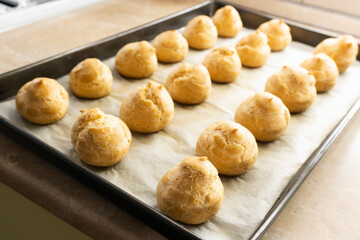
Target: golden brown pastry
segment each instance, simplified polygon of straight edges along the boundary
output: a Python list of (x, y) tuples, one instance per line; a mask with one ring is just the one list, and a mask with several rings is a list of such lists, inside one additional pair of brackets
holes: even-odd
[(99, 108), (83, 109), (80, 115), (72, 127), (71, 136), (71, 140), (75, 150), (81, 160), (90, 165), (95, 166), (106, 167), (111, 166), (121, 161), (126, 155), (129, 149), (132, 138), (130, 131), (124, 122), (118, 118), (109, 114), (104, 114)]
[(70, 88), (75, 95), (79, 97), (88, 98), (97, 98), (102, 97), (109, 94), (111, 90), (112, 86), (113, 77), (110, 68), (106, 64), (102, 63), (99, 59), (95, 58), (87, 58), (78, 64), (71, 70), (69, 84)]
[(202, 102), (206, 100), (210, 93), (211, 89), (211, 81), (209, 73), (207, 69), (203, 65), (199, 64), (193, 65), (186, 63), (175, 68), (168, 76), (165, 86), (170, 94), (174, 101), (185, 104), (197, 104)]
[(121, 105), (120, 112), (120, 117), (128, 126), (133, 131), (144, 133), (150, 133), (158, 131), (162, 129), (169, 124), (173, 117), (174, 113), (174, 104), (170, 95), (162, 85), (153, 81), (148, 81), (147, 84), (132, 91), (126, 98)]
[(183, 35), (186, 39), (190, 47), (196, 49), (208, 49), (212, 47), (215, 43), (216, 42), (218, 33), (216, 27), (213, 22), (211, 18), (205, 15), (199, 15), (188, 22), (183, 33)]
[(270, 47), (272, 51), (280, 51), (287, 47), (291, 42), (292, 41), (292, 37), (291, 35), (289, 26), (282, 20), (284, 19), (273, 19), (269, 21), (262, 24), (258, 27), (258, 29), (266, 34), (268, 38), (268, 44)]
[(242, 65), (249, 67), (259, 67), (263, 66), (266, 62), (271, 52), (271, 50), (268, 44), (268, 39), (265, 33), (257, 30), (249, 34), (240, 39), (236, 45), (236, 49), (241, 61)]
[(49, 124), (54, 122), (62, 118), (65, 114), (68, 108), (69, 104), (69, 97), (68, 93), (63, 86), (59, 84), (56, 80), (48, 78), (40, 77), (28, 82), (23, 86), (19, 90), (16, 97), (16, 106), (19, 113), (23, 118), (32, 123), (39, 124)]
[(255, 136), (256, 140), (268, 142), (269, 141), (273, 141), (279, 138), (283, 135), (286, 130), (290, 120), (290, 114), (287, 108), (279, 98), (274, 95), (270, 93), (264, 92), (259, 92), (249, 97), (242, 102), (237, 109), (235, 115), (235, 122), (240, 124), (246, 128)]
[(315, 83), (316, 81), (313, 75), (305, 69), (299, 66), (284, 66), (281, 70), (273, 74), (266, 82), (265, 91), (273, 94), (280, 98), (287, 107), (291, 113), (295, 113), (302, 112), (309, 108), (312, 104), (316, 96), (316, 90)]
[(258, 156), (258, 147), (255, 139), (251, 132), (244, 127), (237, 123), (229, 121), (221, 121), (213, 124), (206, 128), (197, 141), (196, 150), (197, 156), (207, 156), (209, 160), (216, 168), (220, 174), (229, 175), (238, 175), (243, 173), (249, 169), (255, 162)]
[(227, 83), (234, 82), (241, 71), (242, 67), (239, 56), (235, 49), (233, 47), (229, 47), (223, 46), (225, 47), (220, 47), (212, 50), (209, 54), (207, 54), (202, 64), (206, 67), (209, 72), (212, 81), (217, 82), (222, 82)]
[(126, 77), (133, 78), (145, 78), (150, 76), (154, 73), (157, 68), (157, 62), (156, 51), (154, 47), (150, 43), (146, 41), (142, 41), (140, 42), (135, 42), (127, 44), (120, 49), (117, 53), (115, 57), (115, 65), (118, 73)]
[(207, 221), (214, 217), (221, 207), (224, 193), (223, 185), (218, 175), (216, 168), (210, 163), (206, 157), (185, 157), (183, 161), (172, 168), (162, 177), (157, 187), (157, 201), (161, 211), (175, 220), (188, 224), (199, 224)]
[(337, 66), (340, 73), (343, 73), (356, 59), (358, 52), (358, 46), (357, 42), (355, 38), (349, 35), (344, 35), (336, 38), (329, 38), (324, 40), (317, 45), (314, 51), (314, 54), (321, 53), (327, 54), (329, 56), (334, 60)]
[(304, 68), (314, 75), (314, 76), (316, 80), (316, 85), (317, 92), (325, 92), (330, 90), (336, 84), (339, 74), (339, 72), (335, 62), (329, 56), (325, 54), (320, 53), (312, 56), (306, 59), (300, 66)]
[(158, 60), (162, 62), (169, 63), (179, 62), (183, 60), (187, 54), (188, 52), (188, 44), (186, 39), (179, 33), (175, 30), (170, 30), (172, 31), (167, 31), (163, 32), (156, 36), (152, 43), (153, 46), (156, 50), (156, 55)]
[(242, 22), (239, 14), (235, 8), (229, 5), (227, 5), (217, 10), (212, 18), (215, 26), (216, 26), (218, 33), (219, 36), (224, 37), (234, 37), (241, 31), (243, 27), (243, 23)]

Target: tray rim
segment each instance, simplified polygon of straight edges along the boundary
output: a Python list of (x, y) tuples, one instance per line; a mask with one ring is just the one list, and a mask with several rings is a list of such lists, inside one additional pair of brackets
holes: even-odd
[[(42, 158), (44, 153), (38, 152), (40, 150), (45, 151), (45, 156), (48, 154), (64, 161), (60, 164), (48, 159), (45, 160), (50, 162), (65, 171), (66, 173), (73, 172), (81, 173), (82, 177), (90, 179), (95, 182), (106, 187), (105, 191), (118, 193), (120, 198), (126, 198), (122, 200), (129, 201), (137, 207), (141, 207), (140, 212), (149, 214), (151, 218), (155, 218), (163, 224), (170, 224), (170, 229), (172, 238), (202, 239), (201, 237), (183, 227), (181, 223), (176, 222), (140, 200), (105, 179), (94, 174), (88, 169), (76, 163), (67, 156), (26, 131), (14, 125), (0, 114), (0, 130), (12, 138), (19, 141), (28, 148), (31, 143), (35, 145), (38, 149), (29, 148)], [(290, 180), (282, 191), (280, 195), (257, 228), (249, 239), (253, 240), (261, 238), (272, 224), (313, 169), (351, 120), (360, 108), (360, 96), (354, 103), (343, 117), (302, 165)], [(210, 7), (210, 17), (217, 8), (228, 4), (234, 6), (241, 13), (240, 9), (250, 14), (254, 14), (269, 19), (274, 18), (273, 15), (263, 13), (237, 4), (224, 1), (214, 0), (216, 1), (206, 1), (166, 16), (119, 33), (81, 46), (13, 70), (0, 74), (0, 80), (6, 79), (8, 76), (15, 75), (20, 71), (27, 69), (31, 69), (35, 66), (41, 66), (48, 61), (52, 61), (70, 54), (79, 52), (90, 47), (96, 46), (108, 40), (112, 40), (122, 36), (126, 36), (130, 34), (148, 27), (161, 23), (166, 22), (173, 18), (180, 16), (192, 11), (196, 11), (203, 7)], [(337, 36), (321, 30), (314, 31), (314, 28), (285, 19), (292, 28), (296, 28), (322, 35), (323, 38)], [(154, 229), (165, 235), (170, 234), (163, 231), (159, 228), (149, 225)], [(175, 236), (173, 233), (181, 233), (185, 235)], [(3, 99), (0, 98), (0, 102), (8, 100), (7, 98)], [(356, 58), (360, 60), (360, 52)], [(122, 205), (116, 204), (120, 207), (124, 209)], [(83, 182), (84, 179), (77, 179)], [(140, 215), (135, 215), (138, 219)], [(107, 198), (112, 201), (111, 197)], [(24, 139), (19, 138), (24, 137)]]

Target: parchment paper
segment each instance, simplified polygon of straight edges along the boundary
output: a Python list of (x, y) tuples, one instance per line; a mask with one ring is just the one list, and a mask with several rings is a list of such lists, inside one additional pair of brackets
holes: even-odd
[[(294, 64), (298, 65), (306, 58), (312, 54), (313, 48), (298, 42), (294, 42), (282, 52), (272, 52), (265, 66), (255, 69), (243, 68), (236, 82), (231, 84), (212, 84), (212, 91), (209, 98), (200, 105), (188, 106), (175, 104), (175, 115), (170, 125), (160, 132), (149, 134), (133, 133), (133, 139), (128, 155), (117, 165), (107, 168), (93, 168), (81, 162), (74, 151), (70, 139), (71, 128), (79, 114), (80, 109), (99, 107), (106, 113), (118, 116), (121, 103), (131, 90), (146, 83), (148, 79), (138, 80), (130, 80), (119, 76), (114, 67), (114, 58), (103, 61), (111, 68), (114, 77), (113, 88), (110, 95), (96, 100), (86, 100), (75, 97), (68, 88), (68, 75), (57, 80), (70, 92), (70, 105), (65, 117), (54, 124), (43, 126), (34, 125), (23, 120), (16, 111), (14, 99), (0, 103), (0, 112), (2, 116), (69, 156), (77, 163), (99, 175), (159, 211), (156, 200), (156, 187), (161, 177), (173, 166), (187, 156), (195, 155), (196, 142), (202, 131), (212, 123), (222, 120), (233, 120), (236, 109), (241, 102), (255, 91), (263, 91), (267, 78), (284, 65)], [(259, 157), (253, 167), (247, 172), (237, 177), (221, 177), (225, 191), (223, 206), (217, 215), (209, 222), (195, 226), (184, 226), (205, 239), (248, 239), (274, 203), (285, 186), (310, 155), (347, 112), (360, 94), (360, 65), (357, 61), (338, 79), (338, 83), (330, 92), (318, 95), (313, 105), (304, 113), (292, 115), (288, 130), (279, 140), (269, 143), (259, 143)], [(170, 71), (181, 63), (175, 64), (160, 64), (157, 70), (149, 79), (164, 83)], [(239, 39), (254, 30), (243, 29), (235, 39), (219, 38), (213, 48), (230, 45), (234, 46)], [(197, 51), (191, 49), (184, 62), (201, 63), (205, 56), (211, 50)]]

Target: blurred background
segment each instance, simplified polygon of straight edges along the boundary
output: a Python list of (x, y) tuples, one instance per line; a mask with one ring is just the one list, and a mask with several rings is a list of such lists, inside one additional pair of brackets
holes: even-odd
[(75, 0), (77, 1), (69, 0), (0, 0), (0, 33), (12, 29), (46, 19), (52, 17), (63, 14), (70, 11), (77, 9), (102, 1), (103, 0)]

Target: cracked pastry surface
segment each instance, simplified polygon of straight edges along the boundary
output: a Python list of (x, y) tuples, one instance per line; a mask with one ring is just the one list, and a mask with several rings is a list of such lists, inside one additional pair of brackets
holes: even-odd
[(150, 133), (158, 131), (162, 129), (171, 122), (174, 114), (174, 103), (168, 91), (159, 83), (152, 81), (148, 81), (146, 85), (140, 87), (132, 91), (121, 104), (120, 113), (120, 117), (127, 125), (133, 131), (144, 133)]
[(175, 220), (188, 224), (199, 224), (207, 221), (214, 217), (221, 207), (224, 195), (224, 191), (222, 183), (218, 175), (218, 172), (214, 166), (210, 163), (206, 157), (192, 157), (185, 157), (183, 161), (171, 168), (160, 180), (157, 187), (157, 201), (161, 211)]
[(330, 38), (326, 39), (321, 42), (315, 47), (314, 54), (323, 53), (327, 55), (332, 58), (335, 62), (337, 66), (340, 73), (345, 72), (348, 67), (355, 61), (358, 53), (358, 45), (356, 39), (350, 35), (343, 35), (336, 38)]
[(213, 124), (206, 128), (200, 136), (197, 142), (196, 151), (197, 156), (207, 156), (209, 160), (216, 168), (220, 174), (233, 176), (234, 175), (239, 175), (247, 171), (255, 162), (258, 156), (258, 147), (255, 138), (251, 132), (241, 125), (237, 123), (229, 121), (221, 121)]
[(284, 19), (273, 19), (269, 21), (261, 24), (258, 28), (258, 29), (266, 34), (268, 39), (268, 44), (270, 47), (272, 51), (280, 51), (284, 49), (291, 43), (292, 39), (289, 26), (282, 20)]
[(237, 52), (233, 47), (228, 47), (224, 46), (212, 50), (210, 53), (208, 53), (202, 63), (206, 67), (209, 72), (212, 81), (217, 82), (222, 82), (227, 83), (234, 82), (241, 71), (242, 67), (239, 56)]
[(316, 84), (315, 85), (318, 93), (319, 92), (324, 92), (328, 91), (332, 88), (333, 88), (337, 81), (339, 74), (339, 72), (336, 64), (333, 59), (331, 59), (328, 55), (321, 53), (312, 56), (306, 59), (300, 66), (304, 68), (313, 74), (316, 80)]
[(287, 107), (291, 113), (295, 113), (302, 112), (309, 108), (312, 104), (315, 99), (317, 91), (316, 90), (315, 83), (316, 81), (314, 76), (309, 72), (305, 69), (299, 66), (284, 66), (281, 70), (273, 74), (266, 82), (265, 91), (273, 94), (280, 98)]
[(39, 124), (49, 124), (55, 122), (60, 119), (64, 116), (68, 108), (69, 104), (69, 97), (68, 93), (63, 86), (59, 84), (56, 80), (48, 78), (43, 77), (39, 77), (32, 80), (23, 85), (18, 92), (16, 96), (16, 106), (17, 110), (22, 117), (28, 121), (32, 123)]
[(213, 22), (211, 18), (205, 15), (200, 15), (193, 18), (193, 19), (188, 22), (183, 33), (183, 35), (186, 39), (190, 47), (196, 49), (208, 49), (212, 47), (215, 43), (217, 39), (218, 33), (216, 27)]
[(237, 109), (235, 115), (235, 121), (245, 127), (255, 136), (256, 140), (266, 142), (275, 140), (279, 138), (283, 135), (286, 130), (290, 120), (290, 114), (287, 108), (279, 98), (274, 95), (270, 93), (264, 92), (259, 92), (249, 97), (242, 102)]
[(265, 33), (261, 32), (260, 30), (256, 30), (256, 31), (249, 34), (245, 36), (239, 40), (235, 47), (240, 58), (242, 65), (249, 67), (259, 67), (263, 66), (266, 62), (269, 56), (270, 56), (271, 50), (268, 44), (268, 39)]
[(216, 11), (212, 19), (217, 29), (218, 33), (219, 36), (224, 37), (234, 37), (241, 31), (243, 27), (243, 22), (242, 24), (241, 18), (237, 10), (233, 7), (229, 5), (226, 5)]
[(175, 30), (169, 30), (171, 31), (167, 31), (163, 32), (156, 36), (152, 43), (153, 46), (156, 50), (156, 54), (157, 58), (160, 62), (171, 63), (179, 62), (183, 60), (187, 54), (188, 52), (188, 43), (186, 39), (178, 32)]
[(154, 73), (157, 68), (157, 62), (156, 51), (154, 47), (150, 43), (146, 41), (137, 42), (129, 43), (122, 47), (117, 53), (115, 57), (115, 65), (118, 73), (126, 77), (133, 78), (145, 78), (150, 76)]
[(110, 68), (106, 64), (102, 63), (99, 59), (93, 58), (88, 58), (79, 63), (71, 70), (70, 74), (69, 85), (71, 90), (76, 96), (86, 98), (97, 98), (105, 96), (109, 94), (111, 90), (112, 86), (113, 77)]
[(126, 155), (129, 149), (132, 138), (130, 130), (124, 122), (117, 117), (103, 113), (99, 108), (92, 108), (90, 109), (85, 109), (80, 111), (81, 113), (74, 124), (71, 131), (71, 140), (76, 152), (82, 161), (93, 166), (106, 167), (111, 166), (121, 161)]
[(211, 89), (211, 81), (209, 73), (207, 69), (201, 64), (197, 64), (193, 65), (186, 63), (177, 67), (171, 71), (167, 78), (165, 85), (166, 88), (170, 94), (174, 101), (185, 104), (197, 104), (202, 102), (206, 100), (210, 93)]

